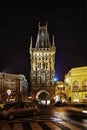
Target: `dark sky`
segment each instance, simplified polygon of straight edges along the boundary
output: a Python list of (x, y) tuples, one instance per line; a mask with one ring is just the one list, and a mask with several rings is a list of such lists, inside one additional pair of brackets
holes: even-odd
[(31, 34), (33, 37), (33, 45), (34, 43), (35, 45), (38, 28), (38, 22), (41, 22), (41, 25), (45, 25), (46, 20), (48, 23), (48, 30), (50, 38), (50, 41), (52, 41), (52, 37), (53, 33), (55, 35), (56, 53), (56, 60), (55, 64), (56, 74), (59, 80), (64, 80), (64, 76), (71, 68), (76, 67), (87, 66), (87, 37), (86, 39), (87, 31), (87, 20), (86, 18), (87, 12), (86, 8), (87, 4), (86, 0), (69, 0), (63, 1), (53, 4), (45, 1), (44, 0), (45, 4), (39, 3), (36, 4), (32, 2), (32, 4), (25, 2), (19, 0), (19, 1), (14, 0), (12, 1), (8, 0), (10, 1), (4, 2), (1, 4), (0, 13), (0, 72), (14, 73), (19, 74), (24, 74), (29, 82), (30, 64), (29, 45)]

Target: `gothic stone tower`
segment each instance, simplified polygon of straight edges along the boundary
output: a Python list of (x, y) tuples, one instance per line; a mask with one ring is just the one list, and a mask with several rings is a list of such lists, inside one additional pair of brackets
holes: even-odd
[(54, 84), (55, 68), (55, 54), (56, 50), (54, 41), (54, 37), (53, 35), (53, 39), (51, 44), (50, 42), (49, 36), (47, 28), (47, 24), (44, 26), (40, 26), (40, 22), (39, 25), (38, 32), (37, 37), (36, 43), (34, 48), (32, 42), (32, 38), (31, 36), (30, 47), (30, 52), (31, 66), (30, 77), (31, 85), (31, 89), (32, 97), (33, 99), (38, 101), (41, 104), (49, 104), (53, 102), (54, 98)]

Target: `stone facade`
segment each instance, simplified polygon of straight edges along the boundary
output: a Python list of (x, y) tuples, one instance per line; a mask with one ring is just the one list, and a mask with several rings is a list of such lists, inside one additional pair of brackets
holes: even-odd
[(55, 69), (55, 55), (56, 51), (54, 39), (54, 35), (53, 38), (53, 40), (51, 44), (50, 41), (49, 36), (47, 28), (47, 23), (46, 26), (40, 26), (40, 23), (39, 25), (37, 37), (36, 43), (34, 47), (33, 46), (32, 38), (31, 37), (30, 48), (30, 52), (31, 68), (30, 74), (31, 86), (31, 91), (33, 99), (33, 100), (37, 100), (40, 104), (50, 104), (48, 103), (52, 102), (54, 95), (54, 85)]
[(27, 100), (28, 96), (28, 85), (27, 80), (26, 80), (24, 75), (11, 74), (5, 73), (0, 73), (0, 101), (3, 102), (12, 102), (19, 101), (23, 101)]

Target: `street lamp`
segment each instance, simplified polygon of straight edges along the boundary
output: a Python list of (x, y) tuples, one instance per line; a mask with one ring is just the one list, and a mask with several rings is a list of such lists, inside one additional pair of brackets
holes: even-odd
[(8, 97), (8, 101), (10, 101), (11, 90), (9, 88), (7, 91)]

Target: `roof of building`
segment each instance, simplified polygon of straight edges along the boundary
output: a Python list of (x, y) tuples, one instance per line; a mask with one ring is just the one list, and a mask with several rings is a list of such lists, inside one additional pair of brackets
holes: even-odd
[(65, 75), (72, 76), (76, 76), (87, 75), (87, 66), (82, 66), (84, 67), (79, 67), (73, 68)]
[(47, 28), (47, 24), (44, 26), (40, 26), (40, 24), (39, 22), (39, 27), (37, 37), (36, 44), (36, 48), (50, 48), (51, 46), (49, 38), (49, 36)]

